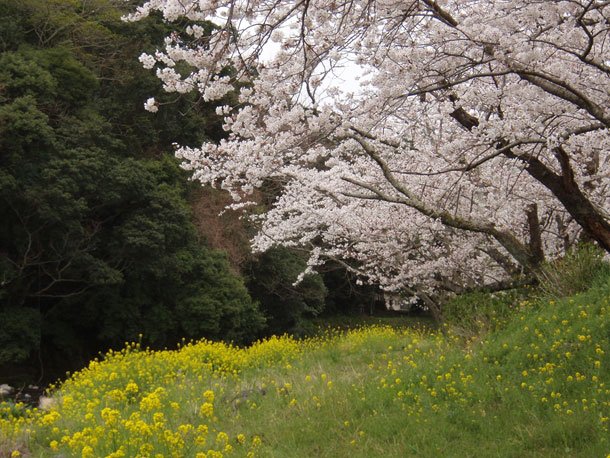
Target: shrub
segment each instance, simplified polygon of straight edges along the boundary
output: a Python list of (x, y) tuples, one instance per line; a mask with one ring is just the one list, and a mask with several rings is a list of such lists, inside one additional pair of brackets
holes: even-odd
[(511, 290), (492, 293), (486, 292), (472, 292), (459, 295), (446, 302), (443, 307), (443, 315), (444, 325), (454, 328), (455, 332), (468, 337), (481, 334), (498, 329), (503, 326), (520, 303), (525, 301), (525, 290)]
[(584, 291), (590, 287), (599, 279), (604, 276), (610, 275), (610, 264), (604, 260), (604, 252), (596, 246), (591, 244), (582, 244), (568, 251), (565, 256), (556, 260), (546, 263), (539, 274), (540, 288), (543, 295), (554, 297), (566, 297)]

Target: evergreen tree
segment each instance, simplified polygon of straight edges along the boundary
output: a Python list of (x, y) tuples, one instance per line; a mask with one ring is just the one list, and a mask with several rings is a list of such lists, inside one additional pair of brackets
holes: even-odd
[(154, 345), (169, 345), (183, 337), (225, 339), (241, 343), (257, 338), (265, 322), (240, 278), (231, 272), (225, 256), (204, 246), (196, 235), (188, 202), (189, 186), (171, 153), (169, 138), (192, 141), (219, 136), (219, 124), (210, 110), (195, 100), (183, 99), (172, 105), (161, 119), (142, 111), (143, 94), (160, 84), (140, 67), (135, 56), (143, 42), (160, 35), (155, 20), (130, 28), (120, 21), (121, 12), (110, 0), (98, 0), (81, 5), (76, 2), (29, 0), (20, 3), (4, 0), (0, 1), (0, 235), (0, 365), (22, 363), (42, 356), (45, 362), (68, 360), (75, 365), (84, 363), (92, 354), (144, 334), (144, 340)]

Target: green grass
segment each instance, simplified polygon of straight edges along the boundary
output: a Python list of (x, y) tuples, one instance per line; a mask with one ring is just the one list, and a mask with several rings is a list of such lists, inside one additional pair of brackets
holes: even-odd
[(398, 329), (410, 328), (416, 330), (422, 330), (427, 329), (432, 330), (438, 328), (438, 326), (431, 317), (426, 315), (418, 316), (394, 314), (376, 316), (364, 315), (339, 315), (322, 318), (317, 318), (312, 320), (313, 329), (312, 336), (329, 329), (334, 329), (347, 330), (359, 328), (365, 326), (389, 326)]
[[(444, 334), (423, 329), (372, 326), (346, 332), (327, 330), (323, 336), (301, 341), (285, 337), (263, 342), (245, 350), (207, 342), (189, 345), (172, 352), (147, 352), (134, 345), (73, 376), (57, 390), (58, 405), (49, 412), (28, 411), (23, 407), (0, 408), (0, 456), (9, 456), (14, 450), (25, 456), (114, 456), (217, 457), (221, 456), (300, 457), (573, 457), (607, 457), (610, 452), (610, 282), (606, 280), (587, 292), (560, 300), (522, 300), (512, 307), (511, 318), (486, 335), (463, 335), (447, 329)], [(206, 402), (212, 406), (213, 414), (201, 408)]]

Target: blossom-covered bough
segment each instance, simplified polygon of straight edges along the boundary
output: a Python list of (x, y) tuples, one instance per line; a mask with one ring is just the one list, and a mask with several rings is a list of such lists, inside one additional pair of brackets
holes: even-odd
[[(311, 268), (332, 257), (389, 290), (417, 291), (421, 296), (442, 289), (459, 290), (476, 285), (501, 285), (518, 274), (533, 275), (544, 259), (562, 253), (583, 234), (610, 252), (610, 154), (610, 1), (601, 0), (540, 1), (524, 0), (149, 0), (128, 18), (135, 21), (159, 10), (170, 23), (186, 16), (193, 24), (167, 37), (164, 49), (140, 59), (147, 68), (155, 68), (167, 91), (199, 91), (204, 101), (218, 101), (239, 83), (239, 104), (217, 108), (224, 117), (229, 138), (217, 144), (178, 148), (177, 153), (199, 181), (230, 190), (237, 201), (265, 183), (281, 182), (281, 194), (263, 216), (253, 246), (262, 251), (275, 244), (308, 248)], [(214, 22), (211, 34), (193, 23)], [(159, 106), (151, 98), (146, 106), (154, 112)]]

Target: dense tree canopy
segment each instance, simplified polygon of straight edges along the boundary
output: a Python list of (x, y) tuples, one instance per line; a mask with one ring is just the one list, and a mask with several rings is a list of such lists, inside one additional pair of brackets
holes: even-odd
[(141, 100), (147, 92), (161, 89), (157, 80), (142, 69), (137, 61), (138, 48), (168, 32), (161, 22), (151, 21), (133, 27), (121, 21), (120, 1), (98, 0), (87, 2), (28, 0), (21, 2), (1, 0), (0, 9), (0, 203), (0, 365), (37, 356), (66, 361), (75, 366), (98, 351), (144, 334), (145, 342), (157, 345), (171, 344), (183, 337), (225, 338), (241, 343), (258, 337), (265, 322), (242, 282), (230, 269), (225, 256), (204, 246), (197, 237), (188, 200), (189, 186), (175, 159), (159, 152), (171, 150), (171, 140), (198, 141), (219, 136), (219, 124), (212, 109), (196, 104), (194, 98), (177, 102), (158, 119), (143, 110)]
[(306, 258), (285, 248), (279, 247), (267, 251), (254, 261), (250, 263), (248, 275), (248, 288), (254, 298), (260, 302), (262, 310), (268, 318), (268, 325), (270, 333), (279, 334), (289, 332), (294, 335), (302, 334), (307, 331), (307, 318), (318, 316), (324, 309), (327, 291), (321, 276), (317, 275), (308, 276), (298, 284), (294, 284), (298, 276), (306, 267)]
[[(504, 284), (519, 274), (534, 275), (544, 258), (559, 255), (583, 235), (610, 251), (610, 179), (610, 106), (608, 50), (610, 7), (606, 1), (586, 0), (547, 2), (518, 1), (350, 0), (254, 0), (151, 0), (138, 7), (128, 19), (136, 21), (160, 11), (177, 32), (167, 35), (163, 49), (139, 57), (145, 68), (154, 69), (168, 92), (184, 94), (195, 92), (204, 100), (217, 100), (229, 139), (181, 147), (177, 153), (199, 181), (231, 190), (239, 208), (250, 192), (270, 182), (281, 183), (282, 193), (259, 221), (261, 228), (253, 246), (262, 251), (276, 245), (307, 247), (311, 251), (310, 268), (332, 258), (350, 265), (354, 270), (389, 289), (425, 294), (443, 289), (459, 290), (475, 285)], [(184, 19), (213, 21), (218, 26), (208, 36), (198, 27), (180, 27)], [(237, 83), (242, 84), (238, 104), (220, 101)], [(145, 102), (149, 111), (163, 111), (155, 99)]]

